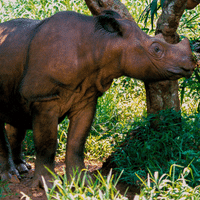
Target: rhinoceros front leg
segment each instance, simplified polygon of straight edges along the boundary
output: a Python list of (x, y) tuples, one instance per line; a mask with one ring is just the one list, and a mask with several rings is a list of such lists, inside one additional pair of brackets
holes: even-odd
[(11, 148), (12, 152), (13, 160), (17, 169), (19, 172), (20, 173), (25, 173), (29, 171), (30, 168), (31, 170), (31, 166), (28, 163), (27, 164), (23, 158), (22, 147), (22, 143), (25, 137), (26, 131), (24, 128), (16, 128), (10, 125), (11, 124), (6, 124), (5, 128), (8, 138)]
[(55, 102), (38, 102), (40, 103), (35, 103), (33, 110), (33, 119), (32, 123), (33, 128), (33, 132), (35, 147), (36, 155), (35, 170), (32, 187), (35, 188), (39, 187), (43, 187), (43, 185), (41, 175), (45, 178), (47, 186), (52, 187), (51, 181), (53, 177), (52, 176), (47, 170), (45, 166), (54, 172), (54, 162), (57, 145), (57, 134), (58, 118), (58, 114), (59, 110), (58, 107)]
[(69, 117), (70, 119), (67, 142), (66, 157), (66, 171), (68, 179), (69, 180), (73, 174), (73, 170), (77, 170), (77, 167), (79, 171), (85, 168), (84, 161), (84, 150), (85, 142), (87, 137), (94, 117), (96, 105), (96, 102), (92, 102), (83, 108), (77, 113), (71, 117)]
[(17, 175), (17, 176), (20, 180), (20, 176), (17, 169), (16, 170), (15, 165), (13, 161), (11, 149), (7, 136), (5, 129), (4, 123), (1, 120), (0, 123), (0, 179), (4, 181), (7, 180), (9, 180), (13, 174)]

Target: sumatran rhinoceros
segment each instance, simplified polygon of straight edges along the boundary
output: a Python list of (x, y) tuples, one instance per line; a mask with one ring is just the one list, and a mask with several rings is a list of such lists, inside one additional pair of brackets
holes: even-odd
[[(113, 80), (123, 75), (149, 82), (170, 79), (177, 79), (183, 76), (189, 77), (192, 73), (195, 65), (192, 56), (188, 38), (175, 45), (169, 44), (156, 37), (150, 37), (139, 28), (135, 22), (123, 19), (116, 13), (112, 11), (105, 11), (99, 16), (95, 17), (87, 16), (73, 12), (60, 12), (51, 17), (41, 21), (26, 19), (16, 19), (0, 24), (0, 123), (1, 128), (0, 139), (0, 159), (1, 179), (8, 180), (14, 173), (20, 178), (19, 172), (27, 171), (28, 166), (22, 158), (21, 145), (25, 135), (26, 129), (32, 129), (33, 131), (36, 154), (35, 172), (33, 180), (33, 187), (41, 184), (41, 174), (47, 181), (52, 178), (44, 166), (53, 171), (55, 154), (57, 145), (57, 125), (67, 116), (70, 120), (67, 140), (66, 161), (66, 172), (68, 177), (77, 166), (79, 170), (84, 169), (84, 145), (94, 117), (97, 100), (110, 86)], [(7, 127), (5, 130), (5, 122)]]

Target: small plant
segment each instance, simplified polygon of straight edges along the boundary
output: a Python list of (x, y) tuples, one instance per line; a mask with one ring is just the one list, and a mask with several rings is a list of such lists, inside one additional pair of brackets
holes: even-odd
[(3, 193), (5, 192), (8, 193), (10, 192), (9, 185), (8, 183), (2, 182), (0, 179), (0, 199), (4, 197)]
[[(193, 172), (191, 168), (189, 166), (185, 168), (181, 166), (175, 164), (171, 165), (171, 166), (168, 174), (163, 174), (159, 179), (159, 175), (158, 171), (154, 172), (154, 176), (149, 170), (149, 173), (146, 181), (144, 181), (141, 177), (137, 175), (143, 184), (143, 188), (141, 191), (140, 195), (135, 196), (134, 200), (155, 200), (159, 199), (172, 200), (185, 200), (187, 199), (196, 200), (200, 199), (200, 185), (193, 188), (186, 183), (188, 182), (186, 178), (190, 173), (193, 177)], [(177, 172), (176, 167), (183, 169), (179, 175), (177, 179)]]
[(122, 196), (116, 188), (116, 184), (118, 183), (119, 179), (119, 177), (115, 180), (111, 170), (109, 174), (106, 179), (102, 176), (100, 172), (99, 171), (97, 176), (95, 176), (96, 180), (94, 181), (87, 175), (87, 171), (86, 170), (79, 173), (78, 173), (76, 169), (73, 174), (72, 180), (70, 183), (67, 179), (66, 175), (60, 179), (59, 177), (49, 170), (47, 169), (54, 177), (53, 186), (50, 190), (45, 183), (44, 177), (43, 179), (44, 187), (46, 194), (48, 200), (55, 199), (62, 200), (60, 199), (77, 200), (81, 200), (79, 199), (86, 200), (111, 200), (109, 199), (116, 200), (129, 200), (124, 196)]

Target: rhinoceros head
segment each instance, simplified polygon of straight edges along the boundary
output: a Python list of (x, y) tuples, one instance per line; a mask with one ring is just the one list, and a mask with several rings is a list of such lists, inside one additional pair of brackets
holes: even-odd
[[(182, 77), (190, 77), (193, 72), (195, 67), (195, 63), (190, 46), (189, 40), (186, 38), (177, 44), (170, 44), (165, 42), (161, 34), (155, 37), (151, 37), (147, 35), (142, 32), (139, 40), (131, 37), (132, 39), (133, 50), (131, 52), (131, 48), (126, 52), (126, 56), (125, 63), (124, 67), (126, 75), (140, 79), (144, 81), (153, 81), (164, 80), (168, 79), (173, 80), (178, 79)], [(128, 43), (131, 44), (131, 42)]]
[[(147, 55), (152, 64), (152, 68), (153, 72), (157, 71), (158, 76), (164, 77), (162, 78), (165, 79), (177, 79), (183, 77), (190, 77), (192, 74), (195, 67), (195, 60), (194, 60), (190, 46), (189, 40), (186, 38), (177, 44), (170, 44), (165, 42), (161, 34), (160, 34), (155, 37), (149, 39), (143, 47), (146, 49)], [(155, 80), (156, 78), (156, 73), (155, 75)], [(151, 79), (154, 80), (154, 78)]]
[(186, 38), (177, 44), (170, 44), (165, 42), (161, 34), (154, 37), (149, 36), (141, 30), (135, 22), (127, 20), (122, 19), (119, 15), (112, 11), (105, 11), (104, 16), (100, 16), (101, 21), (101, 25), (105, 24), (103, 28), (112, 34), (116, 35), (113, 46), (118, 47), (118, 51), (122, 52), (121, 57), (120, 65), (125, 75), (145, 81), (156, 81), (169, 79), (174, 80), (180, 78), (184, 76), (186, 77), (190, 77), (195, 67), (195, 63), (192, 54), (189, 42), (190, 41)]

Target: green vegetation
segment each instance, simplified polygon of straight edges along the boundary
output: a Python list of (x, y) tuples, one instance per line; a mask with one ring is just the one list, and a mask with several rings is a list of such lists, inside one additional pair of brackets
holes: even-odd
[[(144, 119), (140, 122), (134, 124), (140, 127), (134, 136), (132, 135), (126, 138), (128, 142), (125, 146), (123, 145), (117, 148), (115, 152), (113, 157), (113, 161), (117, 164), (117, 168), (114, 170), (120, 171), (124, 170), (121, 180), (122, 180), (130, 184), (136, 183), (138, 179), (137, 174), (141, 177), (146, 177), (146, 174), (149, 170), (153, 172), (158, 171), (161, 175), (167, 172), (172, 164), (178, 164), (182, 166), (186, 167), (190, 164), (193, 171), (193, 177), (188, 177), (188, 180), (190, 180), (190, 185), (195, 186), (200, 184), (200, 154), (199, 150), (200, 134), (200, 125), (198, 120), (199, 116), (197, 115), (182, 118), (182, 122), (178, 122), (174, 125), (174, 120), (177, 119), (177, 114), (175, 111), (171, 111), (161, 111), (159, 115), (163, 117), (163, 121), (159, 123), (159, 126), (155, 129), (151, 128), (149, 121), (156, 116), (150, 116)], [(133, 140), (129, 138), (133, 136)]]
[(187, 182), (188, 182), (186, 178), (188, 175), (192, 174), (192, 171), (190, 167), (187, 167), (183, 169), (178, 178), (175, 177), (176, 173), (177, 175), (176, 169), (179, 168), (184, 168), (181, 166), (173, 164), (170, 168), (168, 174), (163, 174), (160, 178), (158, 172), (155, 172), (154, 175), (150, 172), (150, 176), (148, 173), (148, 176), (147, 181), (140, 180), (143, 182), (144, 186), (140, 194), (135, 197), (134, 200), (148, 200), (159, 199), (172, 200), (170, 199), (177, 200), (181, 200), (179, 199), (187, 200), (191, 199), (195, 200), (199, 200), (200, 198), (200, 186), (197, 186), (193, 188), (188, 185)]
[[(169, 116), (168, 111), (161, 111), (161, 116), (167, 116), (158, 129), (150, 129), (149, 120), (153, 120), (155, 116), (147, 116), (145, 104), (145, 90), (142, 82), (125, 77), (115, 80), (110, 88), (98, 101), (96, 116), (89, 136), (86, 144), (85, 153), (86, 159), (91, 160), (105, 161), (106, 158), (114, 152), (113, 161), (118, 166), (115, 170), (121, 173), (123, 168), (123, 174), (119, 176), (121, 180), (130, 184), (138, 183), (142, 185), (143, 189), (137, 199), (193, 199), (199, 199), (200, 171), (200, 155), (199, 151), (200, 143), (200, 112), (199, 108), (200, 102), (200, 82), (199, 78), (200, 72), (196, 70), (195, 74), (189, 79), (180, 79), (180, 97), (182, 104), (182, 121), (170, 127), (170, 125), (177, 113)], [(71, 10), (90, 15), (88, 8), (83, 0), (21, 0), (11, 1), (0, 0), (0, 23), (15, 18), (22, 18), (43, 19), (50, 16), (59, 11), (64, 10)], [(71, 199), (110, 199), (112, 194), (116, 199), (126, 199), (116, 192), (115, 186), (116, 182), (111, 174), (105, 179), (99, 174), (97, 180), (87, 188), (82, 184), (78, 187), (79, 179), (74, 181), (71, 185), (67, 186), (66, 176), (63, 177), (63, 186), (56, 176), (54, 184), (59, 187), (59, 193), (56, 193), (54, 187), (50, 192), (46, 189), (48, 200), (57, 194), (58, 199), (62, 199), (61, 195), (71, 195)], [(186, 11), (182, 17), (179, 29), (179, 34), (186, 36), (191, 40), (197, 40), (200, 36), (200, 6), (195, 9), (190, 11)], [(124, 0), (125, 4), (141, 28), (149, 34), (154, 35), (151, 24), (151, 20), (147, 19), (145, 27), (143, 19), (138, 17), (151, 1), (131, 0)], [(63, 157), (65, 152), (67, 136), (68, 121), (66, 118), (58, 127), (58, 138), (59, 144), (57, 152), (57, 157)], [(34, 156), (34, 145), (31, 131), (28, 131), (24, 145), (24, 151), (25, 155)], [(129, 133), (138, 126), (138, 132), (133, 136)], [(125, 141), (129, 141), (127, 147), (117, 147)], [(154, 29), (156, 26), (156, 20), (161, 12), (161, 8), (154, 20)], [(3, 190), (0, 188), (0, 197)], [(135, 137), (131, 141), (130, 137)], [(72, 193), (72, 187), (75, 188)]]
[[(68, 183), (66, 175), (60, 179), (58, 176), (51, 172), (55, 179), (54, 184), (51, 190), (50, 191), (44, 183), (47, 196), (47, 200), (56, 199), (60, 199), (79, 200), (81, 199), (86, 200), (84, 199), (91, 200), (111, 200), (109, 199), (116, 200), (120, 199), (123, 200), (128, 200), (126, 197), (122, 196), (116, 188), (117, 182), (118, 184), (119, 178), (115, 179), (113, 175), (111, 170), (109, 174), (105, 179), (98, 171), (98, 175), (96, 175), (96, 180), (94, 181), (86, 175), (86, 171), (78, 174), (75, 170), (73, 177), (74, 177), (72, 181)], [(43, 182), (45, 183), (45, 181), (43, 178)], [(56, 191), (59, 190), (59, 193)], [(87, 185), (86, 187), (86, 183), (87, 181)]]

